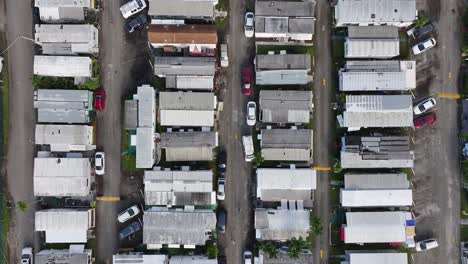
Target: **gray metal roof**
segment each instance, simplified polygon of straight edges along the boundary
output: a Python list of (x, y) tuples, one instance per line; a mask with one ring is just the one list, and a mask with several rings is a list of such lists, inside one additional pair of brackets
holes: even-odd
[(264, 201), (276, 201), (278, 202), (285, 199), (288, 200), (311, 200), (311, 191), (316, 189), (316, 171), (309, 168), (297, 169), (283, 169), (275, 168), (271, 169), (265, 168), (259, 168), (257, 171), (257, 199)]
[(132, 130), (136, 129), (137, 128), (138, 118), (138, 112), (137, 110), (138, 106), (138, 102), (135, 100), (125, 100), (124, 105), (125, 116), (124, 125), (125, 129)]
[[(89, 261), (92, 257), (92, 249), (84, 249), (84, 245), (71, 245), (69, 249), (63, 249), (65, 250), (57, 249), (51, 249), (41, 250), (40, 252), (36, 253), (34, 259), (34, 263), (39, 264), (89, 264)], [(83, 249), (75, 249), (75, 248), (83, 247)]]
[(94, 213), (94, 209), (46, 209), (46, 210), (35, 211), (35, 231), (44, 231), (46, 243), (86, 243), (88, 238), (88, 229), (95, 226), (93, 226), (94, 217), (93, 219), (89, 216)]
[(200, 210), (186, 211), (163, 208), (153, 208), (144, 212), (143, 219), (144, 226), (143, 235), (143, 244), (168, 244), (191, 245), (205, 245), (205, 243), (209, 237), (208, 231), (213, 231), (216, 227), (216, 214), (211, 210)]
[(171, 206), (179, 205), (183, 206), (188, 205), (206, 206), (216, 203), (213, 191), (213, 175), (211, 170), (191, 171), (178, 171), (156, 170), (146, 170), (144, 176), (145, 205), (167, 205)]
[(95, 149), (94, 140), (94, 130), (93, 126), (77, 125), (45, 125), (37, 124), (35, 130), (35, 144), (40, 145), (50, 145), (51, 152), (85, 151)]
[(352, 252), (348, 254), (349, 262), (345, 263), (354, 264), (377, 264), (375, 263), (384, 264), (408, 264), (408, 253), (384, 252), (379, 252), (371, 251), (369, 252)]
[(34, 74), (43, 76), (66, 77), (92, 77), (92, 62), (91, 58), (87, 57), (71, 56), (50, 56), (34, 55)]
[(45, 54), (63, 55), (82, 54), (92, 54), (98, 52), (98, 29), (92, 25), (85, 24), (81, 25), (74, 24), (70, 25), (35, 24), (35, 39), (42, 47), (42, 53)]
[(402, 173), (388, 173), (366, 174), (361, 174), (347, 173), (344, 177), (345, 189), (409, 189), (410, 185), (406, 174)]
[(215, 0), (173, 0), (169, 1), (165, 0), (149, 0), (149, 8), (148, 13), (150, 16), (165, 17), (198, 18), (214, 18), (214, 6), (219, 1)]
[(167, 75), (166, 78), (166, 88), (170, 89), (174, 88), (182, 90), (193, 90), (191, 91), (200, 90), (206, 90), (210, 91), (214, 89), (214, 76), (190, 75)]
[(313, 17), (314, 15), (315, 1), (261, 1), (257, 0), (255, 3), (255, 13), (256, 17), (261, 16), (286, 17)]
[(155, 162), (156, 155), (155, 132), (153, 127), (137, 127), (136, 132), (136, 168), (152, 168)]
[(216, 70), (215, 65), (215, 57), (161, 57), (157, 56), (154, 60), (154, 74), (158, 76), (163, 77), (167, 75), (209, 75), (214, 76)]
[(312, 92), (310, 91), (273, 90), (260, 90), (260, 97), (259, 101), (261, 114), (260, 118), (262, 122), (271, 123), (310, 123), (310, 113), (312, 110)]
[(293, 35), (298, 33), (311, 34), (311, 36), (314, 32), (315, 19), (311, 17), (310, 18), (304, 17), (295, 18), (281, 17), (269, 17), (257, 16), (255, 19), (255, 30), (257, 38), (262, 37), (262, 33), (281, 34), (281, 33), (285, 34), (289, 33)]
[(281, 160), (304, 161), (310, 161), (312, 158), (312, 146), (313, 138), (312, 130), (308, 129), (301, 129), (297, 130), (289, 129), (262, 129), (261, 134), (261, 151), (262, 157), (266, 160)]
[(308, 74), (308, 70), (269, 70), (265, 71), (256, 71), (256, 84), (259, 85), (304, 85), (310, 82), (312, 79)]
[(166, 160), (171, 161), (188, 161), (209, 160), (213, 160), (213, 148), (217, 147), (218, 136), (216, 132), (170, 132), (170, 133), (161, 133), (161, 147), (165, 149), (166, 156)]
[(343, 113), (344, 117), (344, 127), (351, 127), (355, 128), (364, 127), (413, 127), (413, 118), (412, 99), (411, 95), (348, 95), (346, 98), (346, 111)]
[(215, 97), (213, 93), (203, 93), (181, 92), (159, 92), (159, 105), (160, 109), (167, 110), (213, 110), (215, 107)]
[(86, 124), (90, 122), (89, 111), (72, 109), (38, 109), (38, 123), (51, 123), (72, 124)]
[(262, 55), (258, 54), (256, 58), (256, 71), (263, 70), (294, 69), (311, 70), (311, 58), (310, 54), (286, 54), (266, 55)]
[(119, 254), (113, 255), (113, 264), (168, 264), (168, 256), (166, 255), (162, 255), (146, 254), (140, 253), (132, 252), (128, 254)]
[(206, 256), (189, 255), (186, 255), (182, 256), (171, 256), (170, 261), (169, 259), (169, 264), (217, 264), (218, 262), (217, 258), (211, 259), (210, 259)]
[(255, 211), (255, 221), (256, 236), (257, 240), (264, 241), (274, 240), (275, 241), (284, 241), (292, 239), (293, 237), (297, 238), (301, 237), (306, 238), (310, 229), (310, 211), (306, 210), (285, 210), (269, 209), (257, 208)]
[(91, 7), (91, 0), (35, 0), (34, 2), (36, 7)]
[(339, 83), (341, 91), (397, 91), (415, 89), (416, 87), (416, 62), (414, 61), (347, 61), (346, 66), (339, 71)]
[(354, 39), (348, 38), (345, 42), (345, 58), (392, 58), (398, 56), (400, 51), (400, 43), (398, 39)]
[(138, 101), (138, 127), (152, 127), (154, 131), (156, 119), (155, 121), (156, 115), (156, 94), (154, 88), (149, 85), (145, 84), (137, 87), (137, 94), (133, 98)]
[(344, 141), (341, 152), (341, 166), (344, 168), (412, 168), (414, 165), (414, 153), (411, 149), (409, 136), (368, 136), (364, 137), (356, 136), (347, 136)]
[(367, 27), (363, 26), (349, 26), (348, 29), (348, 37), (350, 38), (365, 39), (399, 39), (398, 28), (399, 27), (391, 26), (371, 26)]
[(417, 10), (416, 9), (416, 0), (339, 0), (335, 8), (335, 18), (337, 26), (340, 26), (352, 24), (373, 24), (377, 25), (381, 24), (398, 25), (402, 23), (410, 23), (416, 19)]

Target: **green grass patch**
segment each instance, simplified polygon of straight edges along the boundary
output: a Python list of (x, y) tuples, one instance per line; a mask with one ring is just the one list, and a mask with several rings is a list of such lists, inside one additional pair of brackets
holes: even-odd
[(0, 86), (1, 91), (2, 101), (2, 112), (3, 124), (2, 122), (3, 128), (2, 127), (3, 136), (3, 149), (1, 153), (4, 154), (7, 146), (8, 139), (9, 119), (9, 85), (8, 72), (7, 61), (7, 57), (5, 57), (5, 59), (3, 63), (4, 65), (2, 69), (1, 78), (2, 82), (0, 83), (1, 87)]
[(228, 0), (218, 0), (218, 4), (215, 7), (216, 10), (225, 11), (227, 11), (228, 7)]
[(405, 32), (399, 32), (399, 36), (400, 42), (399, 40), (400, 50), (400, 59), (404, 60), (409, 58), (409, 41), (408, 37)]
[(336, 39), (332, 41), (332, 53), (333, 61), (337, 63), (342, 64), (345, 62), (344, 53), (344, 46), (345, 40), (343, 39)]
[(121, 139), (122, 137), (121, 146), (121, 152), (122, 150), (121, 159), (121, 167), (124, 172), (134, 173), (137, 172), (143, 171), (143, 169), (140, 169), (136, 168), (136, 158), (135, 154), (131, 153), (129, 153), (129, 149), (130, 145), (129, 146), (130, 138), (130, 134), (127, 130), (123, 129), (122, 128)]
[(466, 189), (462, 189), (461, 192), (460, 196), (461, 202), (461, 218), (466, 219), (468, 219), (468, 192)]
[(10, 217), (9, 210), (7, 205), (6, 198), (4, 194), (3, 193), (0, 197), (1, 206), (0, 210), (0, 218), (2, 219), (0, 227), (1, 229), (1, 242), (0, 242), (2, 247), (1, 250), (2, 258), (1, 263), (6, 264), (7, 264), (7, 240), (10, 222)]
[(339, 206), (340, 204), (340, 188), (336, 186), (335, 187), (331, 187), (329, 190), (330, 194), (330, 205), (333, 206)]
[(462, 225), (460, 228), (461, 241), (468, 241), (468, 226)]
[(221, 32), (225, 32), (227, 28), (228, 22), (228, 21), (227, 17), (223, 17), (225, 18), (216, 18), (215, 22), (217, 29), (217, 31)]
[(468, 97), (468, 73), (466, 72), (461, 72), (462, 76), (462, 91), (461, 91), (464, 98)]

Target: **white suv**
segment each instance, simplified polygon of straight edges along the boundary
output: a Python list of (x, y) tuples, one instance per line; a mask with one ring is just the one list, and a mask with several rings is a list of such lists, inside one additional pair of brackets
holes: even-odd
[(129, 220), (138, 215), (140, 211), (137, 205), (133, 205), (133, 206), (120, 213), (118, 216), (118, 221), (121, 223), (123, 223)]
[(31, 247), (25, 247), (27, 248), (23, 248), (21, 252), (21, 264), (33, 264), (33, 251)]
[(255, 18), (254, 13), (250, 12), (247, 12), (245, 16), (245, 23), (244, 27), (245, 35), (246, 37), (250, 38), (254, 36), (254, 30)]
[(120, 7), (120, 10), (124, 18), (126, 19), (129, 17), (138, 13), (144, 9), (146, 8), (146, 4), (145, 0), (133, 0), (129, 2)]

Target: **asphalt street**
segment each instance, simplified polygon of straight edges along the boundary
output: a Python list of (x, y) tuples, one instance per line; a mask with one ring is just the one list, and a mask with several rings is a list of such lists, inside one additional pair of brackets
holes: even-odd
[[(426, 252), (413, 254), (414, 262), (418, 264), (460, 263), (459, 247), (460, 243), (460, 180), (458, 132), (458, 104), (457, 100), (445, 98), (438, 98), (437, 124), (415, 131), (415, 175), (412, 180), (414, 185), (414, 211), (417, 221), (416, 226), (417, 240), (435, 237), (439, 243), (439, 247)], [(417, 98), (438, 93), (459, 93), (457, 85), (460, 62), (460, 51), (461, 35), (459, 31), (462, 6), (462, 1), (450, 0), (443, 0), (439, 1), (427, 0), (422, 7), (428, 7), (429, 13), (434, 19), (436, 31), (437, 46), (431, 50), (417, 57), (418, 83), (416, 94)]]
[[(34, 146), (34, 134), (35, 116), (32, 102), (33, 96), (32, 78), (33, 74), (33, 42), (23, 39), (18, 39), (14, 45), (8, 50), (9, 90), (9, 115), (8, 144), (6, 160), (7, 183), (11, 201), (15, 204), (19, 201), (25, 201), (30, 204), (26, 212), (11, 209), (10, 222), (10, 228), (7, 241), (8, 247), (8, 263), (19, 263), (21, 249), (25, 246), (34, 246), (34, 216), (35, 208), (33, 190), (33, 168)], [(11, 44), (20, 36), (33, 38), (32, 6), (31, 1), (6, 1), (7, 44)]]
[[(314, 141), (313, 152), (314, 166), (325, 167), (330, 167), (330, 160), (331, 150), (333, 147), (333, 134), (334, 118), (332, 114), (331, 104), (332, 90), (337, 88), (332, 86), (332, 77), (331, 73), (332, 69), (331, 40), (330, 17), (331, 15), (329, 1), (317, 1), (316, 6), (316, 16), (314, 42), (315, 50), (314, 89), (313, 93), (314, 97)], [(323, 233), (315, 238), (313, 245), (314, 263), (328, 263), (329, 251), (328, 252), (329, 242), (329, 224), (330, 202), (329, 196), (330, 184), (329, 180), (330, 176), (330, 171), (317, 171), (317, 187), (315, 191), (315, 196), (314, 207), (312, 213), (316, 216), (320, 218), (323, 227)]]
[(225, 235), (220, 235), (219, 240), (222, 253), (226, 254), (227, 262), (234, 264), (242, 263), (242, 253), (245, 248), (251, 248), (254, 237), (253, 229), (252, 192), (252, 169), (251, 164), (245, 162), (243, 148), (241, 140), (242, 136), (251, 134), (251, 128), (246, 125), (245, 116), (246, 104), (249, 99), (241, 93), (241, 66), (246, 63), (252, 63), (254, 51), (254, 38), (245, 38), (243, 30), (245, 10), (244, 1), (229, 1), (229, 34), (228, 51), (230, 65), (226, 72), (227, 88), (223, 91), (224, 109), (221, 114), (219, 127), (221, 136), (220, 140), (221, 146), (226, 149), (227, 157), (226, 186), (226, 197), (224, 203), (228, 217)]

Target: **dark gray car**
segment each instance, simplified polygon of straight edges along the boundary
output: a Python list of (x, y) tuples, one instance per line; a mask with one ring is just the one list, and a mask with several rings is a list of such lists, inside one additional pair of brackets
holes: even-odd
[(123, 229), (119, 232), (119, 236), (120, 240), (122, 240), (135, 233), (141, 229), (141, 225), (140, 222), (136, 221), (134, 222), (133, 222), (128, 226)]
[(143, 15), (140, 15), (134, 19), (127, 23), (126, 23), (125, 28), (129, 34), (133, 32), (137, 29), (147, 24), (148, 20), (146, 15), (142, 14)]
[(414, 39), (418, 39), (433, 32), (434, 30), (434, 29), (433, 25), (429, 23), (421, 27), (416, 26), (408, 31), (408, 35), (411, 35)]
[(225, 210), (224, 209), (220, 209), (219, 213), (218, 211), (217, 222), (217, 230), (221, 233), (225, 233), (226, 226), (227, 220), (227, 214)]

